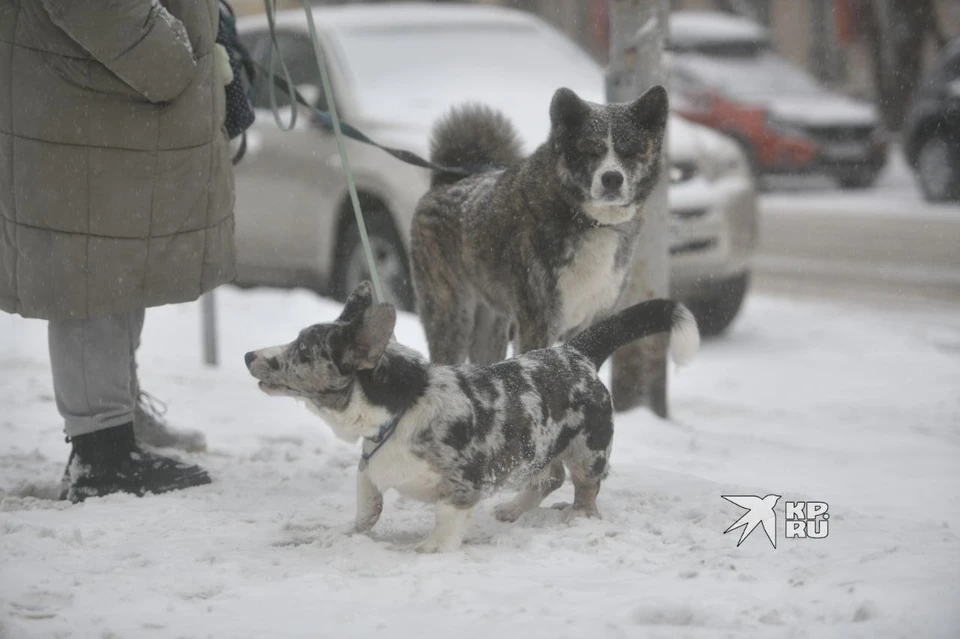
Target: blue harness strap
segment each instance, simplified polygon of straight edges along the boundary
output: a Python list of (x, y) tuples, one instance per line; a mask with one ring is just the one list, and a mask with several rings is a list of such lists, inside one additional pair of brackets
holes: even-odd
[(362, 471), (366, 468), (370, 460), (393, 435), (400, 421), (405, 413), (405, 410), (402, 410), (381, 426), (379, 432), (373, 437), (366, 439), (376, 445), (369, 453), (362, 452), (358, 470)]

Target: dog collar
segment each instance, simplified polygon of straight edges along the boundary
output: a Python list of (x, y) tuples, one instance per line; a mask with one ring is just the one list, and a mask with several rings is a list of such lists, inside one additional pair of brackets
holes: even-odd
[(576, 225), (590, 229), (607, 228), (615, 225), (601, 223), (597, 220), (582, 210), (578, 210), (574, 216), (573, 221)]
[(358, 470), (362, 471), (366, 468), (370, 460), (379, 450), (392, 436), (395, 432), (397, 427), (406, 410), (402, 410), (392, 416), (389, 420), (382, 425), (376, 435), (365, 439), (375, 444), (374, 448), (369, 453), (361, 452), (361, 457)]

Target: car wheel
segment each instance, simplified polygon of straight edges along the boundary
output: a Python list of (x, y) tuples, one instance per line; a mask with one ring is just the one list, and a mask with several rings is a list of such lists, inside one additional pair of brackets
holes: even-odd
[[(370, 210), (365, 212), (365, 219), (369, 241), (385, 301), (404, 311), (414, 311), (414, 298), (410, 279), (408, 261), (400, 238), (389, 215), (383, 211)], [(334, 271), (334, 294), (339, 301), (345, 301), (358, 284), (370, 278), (369, 268), (359, 231), (355, 223), (351, 222), (342, 231), (337, 247)]]
[(700, 297), (686, 302), (691, 311), (697, 319), (700, 334), (705, 337), (711, 337), (719, 335), (727, 329), (738, 315), (745, 299), (749, 284), (749, 273), (744, 273), (735, 277), (715, 283)]
[(850, 190), (855, 189), (864, 189), (872, 187), (876, 183), (882, 167), (869, 166), (852, 169), (844, 170), (837, 174), (836, 179), (841, 188)]
[(955, 151), (947, 140), (935, 134), (926, 139), (920, 149), (917, 158), (916, 175), (925, 200), (936, 202), (946, 201), (960, 197), (960, 162)]

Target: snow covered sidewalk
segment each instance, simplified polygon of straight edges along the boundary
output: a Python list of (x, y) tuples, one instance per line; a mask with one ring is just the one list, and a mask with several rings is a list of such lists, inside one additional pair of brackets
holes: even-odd
[[(302, 326), (335, 317), (340, 307), (304, 292), (220, 290), (222, 367), (215, 371), (199, 364), (199, 304), (148, 311), (140, 359), (143, 386), (169, 403), (171, 422), (205, 430), (211, 451), (191, 458), (215, 474), (214, 485), (145, 499), (117, 495), (76, 506), (51, 501), (67, 453), (52, 396), (44, 325), (0, 314), (0, 637), (480, 637), (959, 637), (960, 625), (960, 314), (886, 310), (754, 296), (729, 338), (705, 344), (699, 358), (671, 379), (674, 419), (664, 423), (641, 410), (618, 416), (611, 473), (598, 498), (604, 520), (562, 524), (556, 511), (541, 509), (510, 525), (494, 521), (491, 508), (504, 496), (483, 502), (461, 553), (420, 557), (411, 548), (433, 525), (427, 506), (388, 495), (383, 518), (368, 537), (343, 534), (352, 517), (357, 450), (334, 439), (326, 426), (292, 400), (270, 398), (258, 392), (241, 361), (245, 350), (291, 339)], [(722, 494), (781, 494), (776, 550), (759, 529), (737, 548), (738, 531), (722, 534), (744, 511), (720, 498)], [(785, 539), (782, 502), (805, 499), (829, 503), (829, 536), (824, 539)], [(397, 333), (401, 341), (423, 350), (423, 336), (414, 317), (402, 317)], [(555, 500), (570, 500), (569, 482)]]

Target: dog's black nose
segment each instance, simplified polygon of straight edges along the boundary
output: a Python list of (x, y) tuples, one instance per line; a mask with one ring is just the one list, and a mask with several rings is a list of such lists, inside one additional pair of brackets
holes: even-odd
[(601, 182), (604, 188), (612, 190), (620, 188), (624, 181), (624, 176), (618, 171), (607, 171), (601, 175)]
[(244, 357), (245, 364), (249, 368), (252, 363), (256, 358), (255, 352), (247, 352)]

